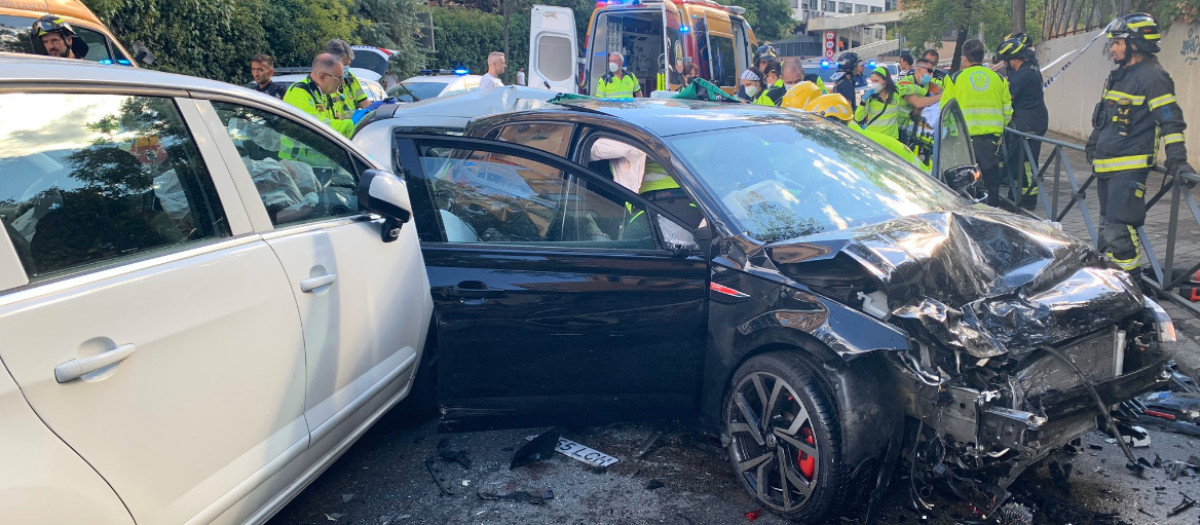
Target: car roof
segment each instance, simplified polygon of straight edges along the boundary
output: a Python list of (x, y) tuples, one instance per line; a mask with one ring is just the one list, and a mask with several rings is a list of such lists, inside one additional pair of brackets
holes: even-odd
[[(792, 111), (769, 106), (674, 99), (639, 99), (631, 101), (614, 101), (595, 99), (586, 99), (559, 103), (564, 107), (609, 116), (629, 122), (661, 137), (697, 132), (734, 128), (763, 123), (790, 122), (800, 117)], [(554, 110), (534, 110), (530, 113)]]
[(444, 83), (449, 84), (459, 79), (474, 78), (481, 78), (481, 75), (418, 75), (404, 80), (400, 83), (415, 82), (413, 81), (424, 82)]
[(13, 2), (0, 2), (0, 11), (6, 11), (19, 12), (30, 15), (36, 18), (42, 14), (50, 13), (92, 23), (101, 27), (106, 27), (101, 20), (79, 0), (35, 0), (37, 1)]

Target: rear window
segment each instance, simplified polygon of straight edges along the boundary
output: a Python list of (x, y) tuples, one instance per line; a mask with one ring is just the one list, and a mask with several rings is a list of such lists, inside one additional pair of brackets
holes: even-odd
[[(0, 51), (31, 54), (44, 54), (44, 49), (40, 42), (34, 42), (31, 38), (31, 28), (36, 18), (8, 15), (0, 15)], [(97, 31), (74, 25), (73, 29), (86, 44), (88, 49), (84, 59), (94, 62), (112, 64), (131, 65), (129, 58), (122, 55), (114, 57), (115, 46), (111, 46), (107, 37)]]
[(386, 58), (375, 52), (364, 50), (356, 50), (354, 59), (351, 63), (351, 67), (369, 70), (382, 76), (386, 74), (388, 66), (388, 62)]

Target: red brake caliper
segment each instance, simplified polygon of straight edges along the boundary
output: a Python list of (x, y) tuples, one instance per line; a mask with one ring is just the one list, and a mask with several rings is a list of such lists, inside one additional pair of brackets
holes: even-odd
[[(803, 451), (799, 451), (797, 457), (797, 464), (802, 474), (807, 480), (812, 481), (815, 470), (816, 458), (810, 456)], [(801, 436), (802, 440), (810, 445), (815, 446), (815, 439), (811, 427), (806, 425), (801, 430)]]

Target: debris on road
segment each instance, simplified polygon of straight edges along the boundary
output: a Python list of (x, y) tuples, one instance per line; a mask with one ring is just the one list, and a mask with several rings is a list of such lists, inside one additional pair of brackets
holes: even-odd
[(351, 493), (347, 494), (342, 494), (342, 502), (344, 503), (348, 503), (354, 499), (355, 498), (355, 494)]
[(1071, 493), (1071, 489), (1069, 479), (1074, 465), (1068, 463), (1064, 465), (1056, 461), (1051, 461), (1048, 467), (1053, 482), (1056, 487), (1069, 496)]
[(1168, 518), (1176, 516), (1190, 509), (1196, 505), (1196, 501), (1185, 494), (1181, 493), (1183, 499), (1181, 503), (1168, 512), (1167, 516)]
[(465, 469), (470, 471), (472, 463), (466, 450), (455, 450), (448, 447), (445, 439), (438, 443), (438, 456), (443, 462), (460, 464)]
[(560, 428), (552, 428), (534, 438), (524, 445), (517, 449), (512, 458), (510, 465), (510, 470), (522, 466), (541, 461), (548, 458), (558, 445), (561, 434)]
[(604, 469), (618, 462), (619, 459), (570, 440), (559, 437), (556, 450), (560, 453), (587, 464), (600, 469)]
[(331, 521), (335, 522), (339, 519), (344, 516), (344, 514), (338, 513), (326, 513), (324, 515), (327, 521)]
[(662, 431), (655, 431), (650, 435), (634, 453), (634, 459), (641, 459), (655, 444), (662, 436)]
[(653, 490), (664, 487), (665, 483), (658, 479), (652, 479), (644, 486), (648, 490)]
[(454, 495), (444, 487), (438, 477), (433, 468), (434, 462), (434, 458), (430, 457), (425, 460), (424, 463), (426, 469), (432, 479), (438, 488), (441, 496), (450, 496)]
[(547, 489), (536, 493), (531, 493), (527, 491), (520, 491), (504, 494), (499, 494), (484, 492), (477, 492), (477, 496), (481, 499), (487, 501), (510, 501), (541, 505), (554, 498), (554, 494), (552, 490)]
[(1022, 504), (1014, 502), (1010, 502), (1002, 506), (999, 510), (997, 514), (999, 521), (1002, 525), (1033, 525), (1034, 521), (1034, 515), (1032, 510)]
[(746, 517), (748, 521), (753, 522), (758, 519), (762, 512), (762, 509), (758, 509), (745, 513), (745, 517)]

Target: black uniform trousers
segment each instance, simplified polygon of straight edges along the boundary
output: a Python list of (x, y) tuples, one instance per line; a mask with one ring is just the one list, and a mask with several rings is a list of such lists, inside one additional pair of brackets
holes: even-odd
[(1097, 187), (1100, 204), (1101, 225), (1100, 230), (1100, 252), (1108, 254), (1121, 266), (1131, 265), (1135, 266), (1140, 253), (1139, 240), (1134, 230), (1144, 224), (1146, 213), (1145, 193), (1148, 169), (1134, 170), (1097, 174)]

